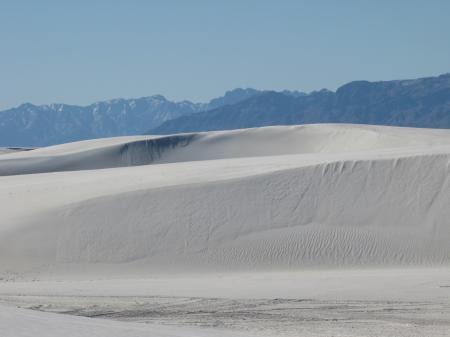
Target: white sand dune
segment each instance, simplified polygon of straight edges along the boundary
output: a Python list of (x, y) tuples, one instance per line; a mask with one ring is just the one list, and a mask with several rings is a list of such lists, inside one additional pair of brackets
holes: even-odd
[(0, 229), (0, 269), (5, 276), (27, 271), (44, 275), (46, 270), (72, 270), (76, 264), (80, 272), (145, 274), (158, 271), (267, 270), (289, 270), (307, 267), (339, 266), (446, 265), (450, 262), (450, 131), (349, 125), (311, 125), (305, 126), (263, 128), (162, 137), (129, 137), (79, 142), (40, 149), (29, 152), (2, 155), (0, 160), (0, 203), (2, 218)]
[[(303, 336), (450, 336), (449, 305), (450, 273), (450, 131), (350, 125), (305, 125), (179, 135), (162, 137), (146, 136), (111, 138), (66, 144), (24, 152), (3, 153), (0, 158), (0, 336), (13, 337), (38, 336), (234, 336), (243, 335), (296, 337)], [(19, 309), (12, 306), (93, 317), (101, 317), (132, 322), (92, 319)]]
[(0, 175), (11, 175), (50, 172), (82, 170), (192, 161), (233, 158), (301, 154), (336, 154), (411, 148), (415, 150), (443, 145), (450, 145), (450, 136), (446, 130), (415, 129), (371, 126), (339, 125), (316, 125), (271, 127), (166, 136), (140, 136), (108, 138), (77, 142), (42, 148), (26, 153), (16, 153), (2, 156)]

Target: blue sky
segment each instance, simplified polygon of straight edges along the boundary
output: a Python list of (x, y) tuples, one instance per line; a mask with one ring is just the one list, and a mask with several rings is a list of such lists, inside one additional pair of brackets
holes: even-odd
[(100, 100), (118, 97), (137, 97), (160, 94), (175, 100), (205, 101), (235, 87), (253, 87), (261, 89), (294, 89), (308, 92), (323, 88), (335, 89), (346, 82), (359, 79), (382, 80), (428, 76), (450, 72), (450, 1), (379, 0), (375, 1), (253, 1), (249, 0), (231, 1), (197, 0), (181, 1), (104, 1), (96, 0), (58, 1), (42, 0), (38, 1), (0, 0), (0, 108), (7, 108), (26, 102), (38, 104), (57, 102), (85, 104)]

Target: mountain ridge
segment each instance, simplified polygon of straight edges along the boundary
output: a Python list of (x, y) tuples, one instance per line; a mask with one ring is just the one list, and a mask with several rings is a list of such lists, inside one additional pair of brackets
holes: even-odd
[(369, 82), (364, 80), (353, 81), (345, 84), (333, 91), (323, 89), (307, 93), (286, 90), (282, 91), (259, 90), (250, 88), (237, 88), (226, 92), (223, 96), (213, 99), (206, 103), (194, 103), (187, 100), (176, 102), (169, 100), (162, 95), (156, 95), (130, 99), (118, 98), (97, 102), (83, 106), (60, 103), (37, 105), (28, 103), (0, 112), (0, 147), (38, 147), (89, 139), (144, 134), (166, 134), (246, 128), (263, 126), (324, 123), (347, 123), (436, 128), (450, 128), (450, 72), (439, 76), (411, 79)]
[(26, 103), (0, 112), (0, 146), (7, 147), (15, 146), (26, 147), (32, 147), (52, 145), (74, 141), (115, 136), (135, 135), (144, 133), (149, 129), (157, 126), (166, 121), (180, 116), (210, 109), (210, 107), (219, 107), (223, 105), (234, 104), (240, 100), (258, 94), (259, 90), (249, 88), (245, 89), (238, 88), (227, 92), (223, 96), (213, 99), (207, 103), (194, 103), (186, 100), (177, 102), (168, 100), (162, 95), (155, 95), (129, 99), (119, 98), (96, 102), (88, 105), (82, 106), (60, 103), (37, 105)]
[(211, 111), (194, 113), (188, 116), (182, 116), (163, 123), (158, 127), (147, 132), (154, 134), (162, 134), (233, 129), (277, 125), (311, 124), (316, 123), (348, 123), (435, 128), (450, 128), (450, 73), (434, 77), (428, 77), (416, 79), (371, 82), (367, 81), (353, 81), (343, 85), (334, 92), (326, 89), (298, 96), (269, 91), (253, 96), (234, 105), (220, 107)]

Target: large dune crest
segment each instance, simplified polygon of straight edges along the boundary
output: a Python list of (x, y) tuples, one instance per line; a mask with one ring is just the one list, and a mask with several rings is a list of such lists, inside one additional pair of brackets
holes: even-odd
[(0, 177), (0, 200), (4, 219), (0, 229), (0, 259), (3, 272), (54, 268), (69, 269), (75, 265), (86, 266), (80, 270), (105, 269), (118, 273), (125, 268), (132, 274), (160, 271), (290, 269), (326, 266), (447, 265), (450, 260), (450, 132), (444, 131), (346, 125), (312, 125), (291, 127), (276, 127), (151, 138), (139, 137), (99, 140), (62, 145), (18, 154), (4, 154), (0, 159), (0, 172), (12, 176)]
[(10, 175), (123, 167), (143, 165), (217, 159), (302, 154), (323, 154), (383, 151), (409, 148), (420, 149), (434, 147), (441, 145), (450, 145), (450, 136), (447, 131), (439, 130), (368, 126), (321, 124), (322, 125), (280, 126), (238, 130), (209, 132), (163, 136), (136, 136), (108, 138), (64, 144), (38, 149), (28, 153), (18, 153), (3, 155), (0, 162), (0, 175)]

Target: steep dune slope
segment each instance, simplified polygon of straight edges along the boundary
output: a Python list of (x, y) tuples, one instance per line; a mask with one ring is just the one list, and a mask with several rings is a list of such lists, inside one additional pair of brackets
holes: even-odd
[[(4, 216), (0, 231), (0, 264), (2, 272), (46, 269), (50, 267), (69, 269), (75, 264), (95, 269), (121, 273), (126, 268), (131, 274), (157, 271), (263, 269), (293, 269), (308, 266), (346, 266), (444, 264), (450, 263), (450, 147), (448, 143), (450, 132), (443, 131), (326, 125), (301, 127), (283, 127), (194, 135), (194, 141), (184, 146), (172, 146), (156, 162), (166, 164), (96, 170), (10, 176), (0, 178), (0, 202)], [(79, 143), (39, 150), (49, 155), (53, 150), (61, 156), (65, 146), (68, 157), (79, 154)], [(100, 158), (117, 145), (100, 146), (98, 141), (93, 146)], [(37, 150), (33, 155), (20, 157), (25, 161), (37, 159)], [(210, 159), (246, 156), (260, 157), (212, 160)]]

